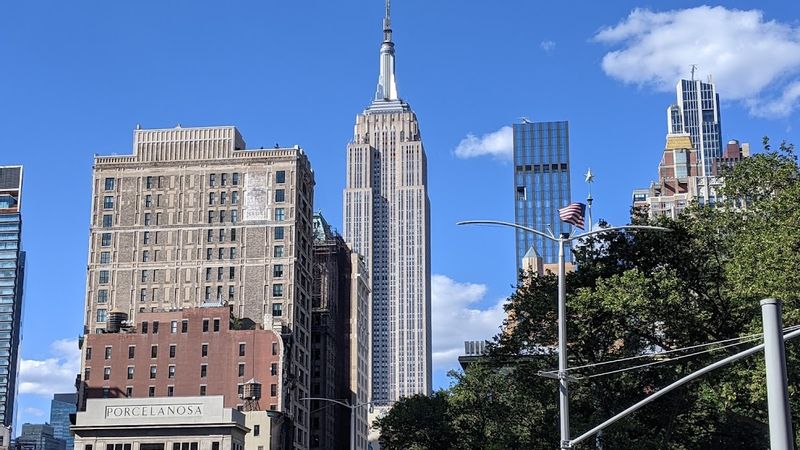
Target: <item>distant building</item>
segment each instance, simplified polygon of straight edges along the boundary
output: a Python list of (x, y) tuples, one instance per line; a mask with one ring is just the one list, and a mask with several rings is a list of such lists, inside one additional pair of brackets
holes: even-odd
[[(369, 307), (369, 290), (367, 286), (367, 274), (363, 260), (349, 249), (341, 236), (333, 231), (321, 214), (314, 215), (314, 286), (312, 300), (311, 397), (345, 400), (352, 405), (367, 403), (370, 395), (369, 372), (370, 368), (369, 335), (370, 328)], [(350, 449), (350, 412), (347, 408), (312, 399), (311, 404), (310, 449)], [(366, 449), (368, 428), (367, 417), (368, 406), (356, 410), (356, 429), (355, 449)]]
[(27, 423), (22, 425), (21, 435), (16, 438), (14, 446), (15, 450), (65, 450), (65, 441), (54, 436), (53, 427), (48, 424), (31, 424)]
[[(568, 122), (525, 122), (513, 126), (514, 193), (515, 207), (515, 223), (547, 233), (549, 229), (555, 236), (571, 232), (571, 226), (560, 219), (558, 209), (569, 205), (571, 196), (569, 150), (569, 131)], [(543, 238), (537, 235), (516, 229), (516, 252), (518, 272), (524, 268), (523, 258), (532, 247), (541, 258), (544, 265), (558, 263), (558, 243)], [(565, 250), (565, 259), (571, 261), (571, 251), (568, 246)]]
[(21, 331), (26, 254), (22, 249), (22, 200), (23, 166), (0, 166), (0, 304), (4, 305), (0, 309), (0, 424), (7, 428), (12, 426), (17, 389), (17, 376)]
[[(235, 409), (225, 407), (223, 396), (190, 396), (169, 398), (88, 399), (85, 410), (77, 413), (76, 422), (72, 429), (75, 435), (75, 447), (81, 450), (245, 450), (257, 450), (256, 446), (246, 448), (245, 435), (256, 432), (247, 427), (245, 415)], [(264, 450), (285, 448), (277, 445), (263, 448)]]
[(74, 446), (74, 440), (69, 429), (71, 424), (70, 419), (70, 414), (74, 414), (77, 409), (78, 397), (77, 393), (56, 393), (51, 401), (50, 414), (50, 424), (53, 429), (53, 436), (64, 441), (66, 445), (66, 450), (73, 450)]
[(723, 150), (719, 98), (713, 83), (693, 79), (691, 80), (680, 80), (676, 86), (677, 104), (671, 105), (667, 110), (668, 134), (689, 134), (691, 141), (692, 149), (696, 155), (696, 160), (700, 166), (698, 176), (711, 176), (714, 169), (715, 160), (722, 156)]

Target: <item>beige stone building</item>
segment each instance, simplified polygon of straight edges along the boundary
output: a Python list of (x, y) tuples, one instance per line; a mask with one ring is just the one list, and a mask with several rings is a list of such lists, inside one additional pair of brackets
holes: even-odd
[[(235, 127), (177, 128), (166, 129), (135, 129), (132, 155), (94, 157), (91, 226), (85, 308), (85, 333), (113, 331), (120, 321), (134, 321), (138, 312), (165, 311), (216, 304), (231, 306), (234, 318), (252, 321), (281, 335), (287, 363), (283, 367), (281, 412), (295, 424), (294, 448), (308, 448), (308, 410), (298, 399), (308, 396), (309, 378), (312, 218), (314, 177), (309, 161), (302, 148), (247, 149), (243, 138)], [(82, 365), (86, 368), (85, 350)]]

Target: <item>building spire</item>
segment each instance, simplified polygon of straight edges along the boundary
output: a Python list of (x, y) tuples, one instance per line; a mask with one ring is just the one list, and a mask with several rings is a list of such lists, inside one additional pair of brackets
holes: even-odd
[(398, 100), (398, 96), (395, 77), (395, 57), (394, 44), (392, 40), (392, 34), (390, 16), (390, 0), (386, 0), (385, 16), (383, 20), (383, 25), (384, 39), (381, 46), (380, 55), (380, 72), (378, 84), (374, 101), (394, 101)]

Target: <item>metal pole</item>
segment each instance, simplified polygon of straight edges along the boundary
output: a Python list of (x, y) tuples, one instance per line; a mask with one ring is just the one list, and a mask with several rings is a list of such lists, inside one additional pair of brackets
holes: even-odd
[(568, 234), (562, 233), (558, 238), (559, 248), (558, 291), (558, 332), (559, 340), (558, 344), (559, 348), (559, 380), (560, 388), (559, 393), (560, 415), (560, 449), (569, 449), (569, 401), (567, 373), (567, 352), (566, 307), (565, 259), (565, 251), (564, 247), (569, 238)]
[(350, 419), (351, 423), (350, 430), (350, 446), (351, 450), (355, 450), (355, 428), (356, 430), (355, 423), (355, 415), (356, 405), (353, 405), (349, 407), (350, 409)]
[(782, 302), (775, 299), (765, 299), (761, 301), (764, 338), (764, 354), (765, 358), (770, 437), (770, 450), (794, 450), (791, 416), (789, 406), (784, 339), (782, 331)]

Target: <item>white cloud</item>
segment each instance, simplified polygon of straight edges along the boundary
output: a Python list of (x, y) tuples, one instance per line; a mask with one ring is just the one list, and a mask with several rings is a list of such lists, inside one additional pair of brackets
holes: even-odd
[(464, 353), (464, 340), (489, 340), (498, 333), (506, 314), (503, 309), (504, 299), (485, 309), (477, 306), (487, 293), (487, 286), (483, 284), (458, 282), (446, 276), (437, 274), (432, 276), (432, 294), (433, 362), (434, 368), (447, 370), (457, 368), (457, 357)]
[(724, 7), (699, 6), (694, 8), (661, 12), (655, 12), (645, 9), (636, 9), (616, 25), (602, 29), (593, 37), (596, 41), (621, 47), (607, 53), (602, 59), (602, 67), (607, 75), (627, 83), (649, 86), (666, 91), (673, 90), (678, 80), (689, 76), (691, 64), (696, 64), (703, 80), (707, 74), (712, 75), (721, 98), (742, 101), (754, 115), (777, 117), (786, 116), (796, 107), (800, 98), (800, 28), (772, 20), (766, 22), (761, 11), (728, 9)]
[(29, 415), (37, 417), (43, 417), (45, 413), (42, 409), (34, 407), (25, 407), (27, 408), (23, 408), (23, 412)]
[(499, 159), (511, 160), (513, 153), (513, 131), (511, 126), (504, 126), (498, 130), (481, 136), (480, 138), (471, 133), (461, 140), (454, 152), (457, 157), (464, 159), (487, 155)]
[(53, 342), (50, 346), (52, 357), (42, 360), (23, 359), (20, 364), (20, 376), (19, 392), (23, 394), (32, 394), (51, 398), (54, 393), (65, 392), (74, 392), (74, 384), (76, 376), (80, 370), (80, 352), (75, 339), (62, 339)]
[(545, 40), (547, 41), (541, 41), (540, 46), (544, 51), (548, 53), (552, 52), (555, 48), (556, 47), (556, 43), (555, 42), (550, 40)]

